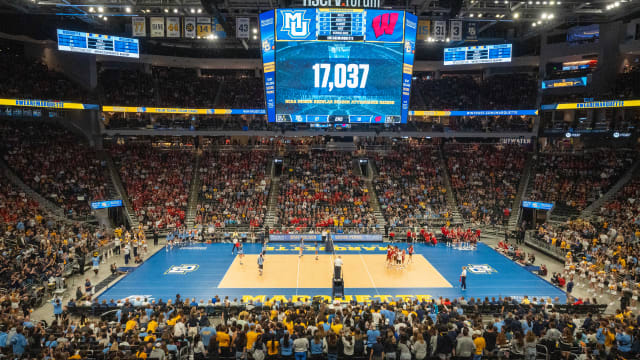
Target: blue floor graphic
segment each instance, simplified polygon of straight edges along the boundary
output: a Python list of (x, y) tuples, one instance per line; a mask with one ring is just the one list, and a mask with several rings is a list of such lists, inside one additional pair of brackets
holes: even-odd
[[(263, 288), (259, 289), (235, 288), (217, 288), (235, 258), (231, 253), (232, 244), (198, 244), (193, 246), (167, 251), (161, 250), (100, 295), (99, 300), (122, 299), (135, 296), (166, 300), (174, 298), (178, 292), (182, 298), (195, 298), (206, 302), (214, 296), (244, 299), (267, 297), (288, 300), (295, 296), (331, 296), (331, 288)], [(559, 297), (562, 302), (566, 300), (566, 293), (483, 244), (479, 244), (478, 250), (456, 250), (439, 243), (436, 247), (418, 244), (415, 248), (416, 254), (421, 254), (454, 287), (450, 288), (345, 288), (345, 299), (354, 299), (361, 301), (382, 299), (388, 301), (395, 297), (410, 296), (421, 299), (437, 298), (474, 297), (489, 297), (508, 296), (520, 298), (526, 295), (530, 297)], [(385, 254), (386, 243), (336, 243), (335, 254)], [(268, 244), (267, 257), (272, 254), (298, 254), (297, 244), (286, 243), (282, 244)], [(471, 266), (467, 279), (468, 290), (460, 290), (459, 281), (462, 266)], [(246, 244), (244, 248), (245, 254), (258, 254), (263, 246), (259, 244)], [(314, 250), (307, 249), (304, 253), (313, 256)]]

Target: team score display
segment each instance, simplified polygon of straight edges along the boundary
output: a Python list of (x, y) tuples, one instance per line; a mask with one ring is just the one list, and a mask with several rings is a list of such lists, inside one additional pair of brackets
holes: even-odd
[[(369, 69), (369, 64), (345, 64), (339, 63), (335, 64), (323, 63), (321, 64), (317, 63), (312, 66), (314, 73), (314, 88), (328, 88), (328, 91), (332, 91), (334, 87), (339, 89), (347, 87), (351, 89), (358, 88), (364, 89), (366, 86)], [(330, 78), (333, 67), (333, 79)]]

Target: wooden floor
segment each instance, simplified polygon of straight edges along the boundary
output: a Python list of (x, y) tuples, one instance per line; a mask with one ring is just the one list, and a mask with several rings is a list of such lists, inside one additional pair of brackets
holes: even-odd
[[(245, 255), (242, 266), (237, 255), (217, 288), (331, 288), (331, 279), (333, 271), (334, 255), (319, 255), (318, 260), (312, 255), (306, 254), (302, 257), (295, 255), (288, 255), (268, 254), (265, 258), (263, 276), (258, 275), (257, 255)], [(417, 254), (413, 255), (413, 263), (408, 264), (404, 270), (388, 268), (385, 262), (386, 255), (382, 254), (369, 255), (357, 254), (342, 254), (345, 288), (449, 288), (453, 286), (421, 255)]]

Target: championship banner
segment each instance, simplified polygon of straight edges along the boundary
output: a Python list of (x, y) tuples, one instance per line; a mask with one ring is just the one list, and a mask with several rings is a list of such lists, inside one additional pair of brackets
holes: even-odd
[(477, 39), (476, 23), (474, 22), (467, 22), (466, 25), (465, 40), (468, 41), (476, 41)]
[(178, 17), (167, 17), (166, 19), (167, 33), (167, 37), (170, 38), (179, 38), (180, 36), (180, 18)]
[(165, 37), (165, 28), (164, 17), (151, 17), (150, 20), (150, 36), (153, 37)]
[(428, 40), (430, 34), (430, 30), (431, 22), (428, 20), (419, 20), (418, 22), (417, 35), (417, 40), (420, 41), (424, 41)]
[(196, 25), (197, 33), (197, 38), (206, 38), (210, 36), (211, 34), (211, 18), (207, 17), (198, 17), (197, 20), (197, 27)]
[(194, 17), (185, 17), (184, 20), (184, 37), (194, 39), (196, 36), (196, 18)]
[(99, 106), (94, 104), (87, 104), (77, 103), (58, 101), (42, 100), (34, 99), (0, 99), (0, 106), (32, 107), (62, 109), (87, 110), (92, 109), (99, 109)]
[(451, 20), (450, 23), (450, 37), (451, 41), (461, 41), (462, 39), (462, 21), (458, 20)]
[(244, 18), (236, 18), (236, 38), (239, 39), (249, 39), (250, 27), (250, 19), (248, 18), (242, 17)]
[(446, 22), (444, 21), (435, 21), (434, 23), (433, 30), (433, 34), (432, 34), (434, 39), (440, 41), (444, 41), (446, 37)]
[(146, 35), (146, 19), (143, 17), (132, 17), (132, 36), (137, 37), (145, 37)]

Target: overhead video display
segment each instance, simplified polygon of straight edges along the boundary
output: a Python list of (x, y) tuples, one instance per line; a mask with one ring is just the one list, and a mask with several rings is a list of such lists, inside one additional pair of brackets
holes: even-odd
[(268, 118), (270, 122), (324, 123), (406, 123), (409, 100), (417, 23), (417, 17), (402, 11), (362, 9), (277, 9), (260, 15), (262, 45)]

